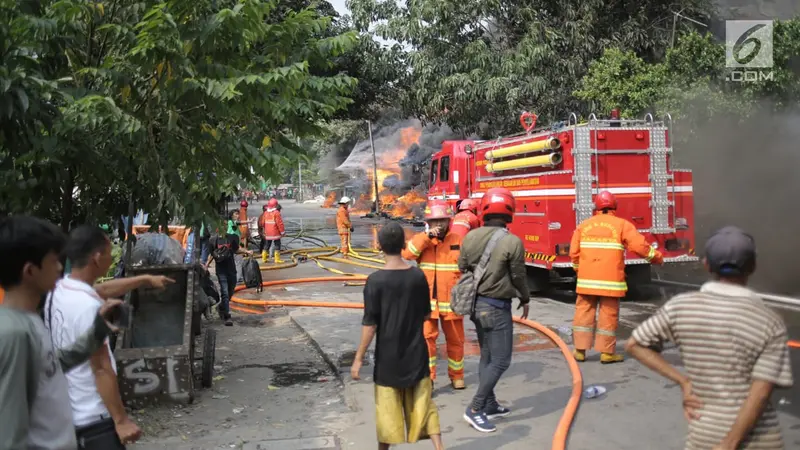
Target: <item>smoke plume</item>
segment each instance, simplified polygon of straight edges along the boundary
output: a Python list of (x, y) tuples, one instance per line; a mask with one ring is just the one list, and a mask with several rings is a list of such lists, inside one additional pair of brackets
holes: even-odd
[[(742, 123), (739, 118), (718, 117), (698, 130), (693, 141), (683, 144), (677, 148), (675, 158), (678, 166), (693, 169), (697, 248), (700, 256), (705, 241), (714, 230), (726, 225), (736, 225), (754, 235), (758, 251), (758, 267), (752, 281), (754, 288), (762, 291), (792, 295), (800, 294), (800, 277), (794, 272), (800, 243), (797, 238), (800, 212), (797, 208), (800, 195), (800, 179), (797, 175), (800, 159), (798, 148), (800, 141), (800, 113), (774, 115), (766, 104), (761, 111), (754, 111), (751, 117)], [(680, 133), (680, 128), (676, 128), (675, 133)]]

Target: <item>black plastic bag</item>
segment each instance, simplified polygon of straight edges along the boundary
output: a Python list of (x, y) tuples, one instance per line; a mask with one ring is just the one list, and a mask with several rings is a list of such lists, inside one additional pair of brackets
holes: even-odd
[(262, 291), (262, 278), (260, 268), (258, 263), (254, 258), (250, 257), (244, 259), (242, 266), (242, 272), (245, 286), (248, 288), (256, 288), (258, 293)]
[(201, 284), (203, 291), (208, 298), (213, 299), (213, 304), (219, 303), (220, 297), (218, 292), (209, 273), (205, 270), (203, 276), (202, 274)]

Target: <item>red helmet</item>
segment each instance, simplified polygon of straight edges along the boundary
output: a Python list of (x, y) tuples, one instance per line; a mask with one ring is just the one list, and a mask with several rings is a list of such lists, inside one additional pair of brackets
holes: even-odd
[(242, 200), (240, 203), (240, 207), (245, 208), (247, 208), (249, 205), (247, 201), (246, 200)]
[(617, 207), (617, 202), (615, 196), (611, 192), (607, 191), (602, 191), (595, 197), (595, 209), (598, 210), (610, 209), (615, 210)]
[(278, 205), (278, 200), (274, 198), (272, 198), (268, 201), (267, 206), (269, 208), (276, 208)]
[(480, 206), (480, 214), (483, 216), (494, 214), (499, 215), (505, 215), (513, 217), (516, 208), (515, 199), (511, 191), (505, 188), (492, 188), (487, 191), (481, 199)]
[(448, 219), (452, 218), (454, 212), (450, 205), (446, 202), (442, 200), (433, 200), (428, 203), (425, 209), (425, 220)]
[(473, 212), (473, 213), (477, 213), (477, 210), (479, 206), (479, 201), (476, 199), (467, 198), (469, 199), (463, 199), (459, 206), (459, 211), (469, 210)]

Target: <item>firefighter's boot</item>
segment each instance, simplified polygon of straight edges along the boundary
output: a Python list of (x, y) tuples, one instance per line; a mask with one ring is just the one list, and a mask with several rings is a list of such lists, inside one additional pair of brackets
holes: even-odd
[(277, 249), (274, 253), (274, 261), (276, 264), (280, 264), (284, 262), (283, 261), (280, 257), (280, 251), (277, 251)]
[(576, 349), (573, 351), (573, 355), (577, 362), (583, 362), (587, 359), (586, 358), (585, 350), (582, 350)]
[(600, 362), (603, 364), (608, 364), (622, 362), (624, 361), (624, 356), (620, 354), (610, 353), (601, 353)]
[(463, 379), (455, 379), (457, 380), (452, 380), (452, 385), (453, 389), (458, 390), (462, 390), (466, 388), (466, 387), (465, 383)]
[(266, 250), (262, 250), (261, 254), (262, 262), (266, 263), (268, 260), (268, 253)]

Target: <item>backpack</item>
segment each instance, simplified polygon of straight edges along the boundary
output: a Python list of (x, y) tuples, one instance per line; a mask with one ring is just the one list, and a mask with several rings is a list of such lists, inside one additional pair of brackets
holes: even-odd
[[(211, 242), (212, 248), (211, 254), (217, 264), (228, 261), (228, 260), (233, 258), (233, 251), (229, 242), (225, 239), (220, 236), (216, 236)], [(222, 242), (222, 245), (219, 243)]]
[(262, 292), (262, 276), (258, 262), (254, 258), (250, 257), (244, 259), (242, 267), (242, 272), (244, 283), (247, 288), (257, 288), (257, 292)]
[(452, 288), (450, 305), (453, 312), (461, 316), (471, 315), (474, 311), (478, 292), (478, 286), (484, 275), (491, 253), (501, 238), (507, 235), (508, 231), (505, 227), (494, 232), (490, 238), (476, 267), (469, 271), (462, 274), (456, 285)]

